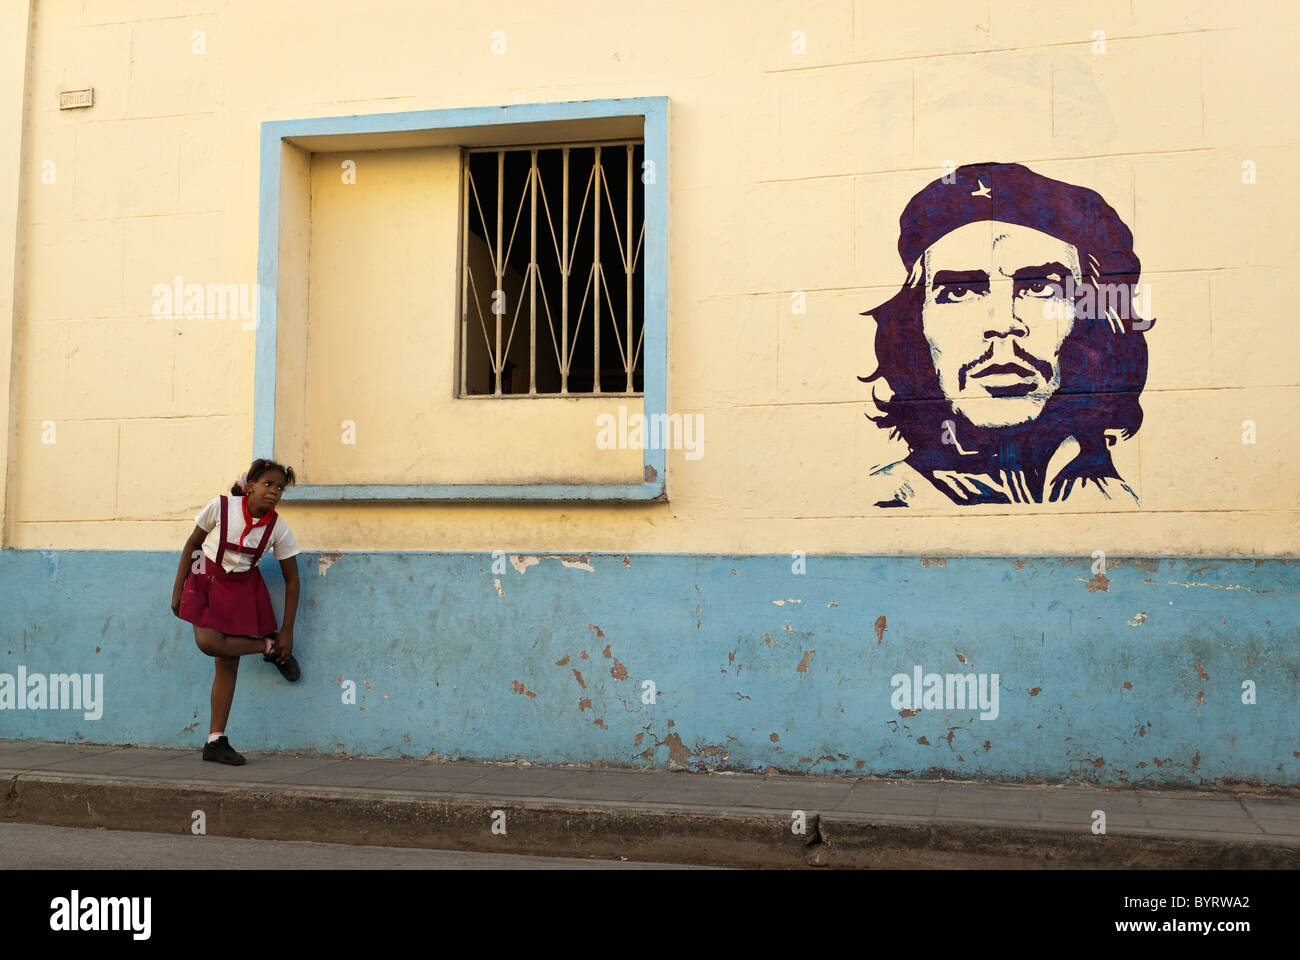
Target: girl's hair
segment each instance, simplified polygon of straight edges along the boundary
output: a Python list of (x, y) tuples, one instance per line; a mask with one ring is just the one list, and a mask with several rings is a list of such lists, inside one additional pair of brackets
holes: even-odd
[[(285, 476), (287, 486), (296, 483), (293, 468), (285, 466), (272, 460), (259, 458), (253, 461), (246, 475), (246, 482), (250, 486), (263, 474), (269, 471), (279, 471)], [(231, 486), (231, 494), (235, 496), (243, 496), (247, 493), (246, 489), (241, 488), (239, 479)]]

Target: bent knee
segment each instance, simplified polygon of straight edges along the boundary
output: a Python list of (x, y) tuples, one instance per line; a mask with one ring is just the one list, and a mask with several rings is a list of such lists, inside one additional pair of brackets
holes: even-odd
[(222, 650), (220, 644), (221, 638), (219, 634), (215, 636), (208, 634), (196, 636), (196, 643), (199, 649), (208, 656), (219, 658), (223, 658)]

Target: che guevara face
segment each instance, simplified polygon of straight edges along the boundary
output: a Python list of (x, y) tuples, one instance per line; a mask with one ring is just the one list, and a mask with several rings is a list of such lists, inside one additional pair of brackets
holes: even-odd
[(922, 254), (925, 294), (921, 323), (944, 396), (958, 413), (978, 427), (998, 427), (1025, 423), (1036, 419), (1061, 383), (1059, 352), (1076, 319), (1073, 300), (1063, 299), (1062, 288), (1070, 275), (1078, 285), (1082, 280), (1077, 249), (1063, 240), (1027, 226), (988, 220), (965, 224), (938, 239)]

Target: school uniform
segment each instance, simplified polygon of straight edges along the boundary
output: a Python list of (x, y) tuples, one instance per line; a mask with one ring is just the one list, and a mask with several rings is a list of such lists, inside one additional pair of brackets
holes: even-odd
[(180, 618), (197, 626), (214, 628), (227, 635), (262, 638), (278, 630), (268, 590), (256, 565), (269, 547), (277, 560), (287, 559), (301, 552), (294, 535), (274, 510), (260, 518), (253, 518), (247, 511), (247, 498), (220, 496), (210, 501), (195, 519), (196, 524), (209, 533), (202, 546), (202, 556), (197, 573), (192, 566), (184, 586), (179, 611)]

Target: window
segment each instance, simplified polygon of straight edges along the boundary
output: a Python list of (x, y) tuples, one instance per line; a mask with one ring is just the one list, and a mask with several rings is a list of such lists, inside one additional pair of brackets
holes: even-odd
[(643, 243), (644, 239), (643, 140), (619, 140), (466, 149), (462, 159), (461, 301), (459, 396), (566, 396), (578, 394), (637, 395), (643, 391), (644, 294)]
[[(455, 108), (397, 113), (265, 121), (262, 128), (253, 450), (302, 467), (294, 498), (321, 501), (438, 500), (651, 501), (667, 497), (667, 453), (660, 444), (601, 444), (601, 417), (667, 416), (668, 99), (652, 97)], [(528, 397), (528, 403), (490, 402)]]

